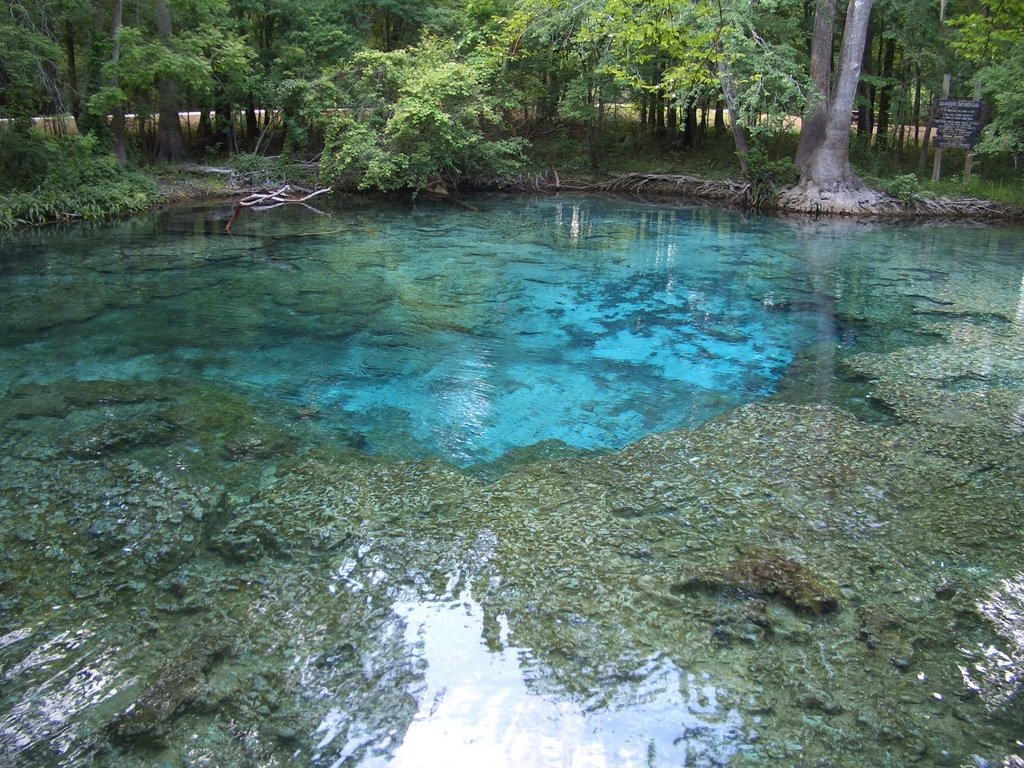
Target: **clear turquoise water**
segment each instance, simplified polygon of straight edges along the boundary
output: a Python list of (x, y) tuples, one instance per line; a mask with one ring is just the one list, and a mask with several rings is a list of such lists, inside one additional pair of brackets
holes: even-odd
[(325, 217), (297, 208), (244, 216), (226, 236), (227, 207), (176, 208), (116, 225), (18, 233), (0, 242), (0, 764), (18, 766), (583, 766), (1011, 766), (1024, 755), (1020, 685), (1024, 667), (1024, 259), (1020, 228), (778, 220), (665, 203), (566, 196), (477, 199), (475, 212), (454, 204), (380, 205), (344, 200)]
[[(96, 249), (63, 244), (11, 253), (8, 264), (29, 296), (60, 290), (84, 276), (80, 289), (102, 294), (104, 303), (87, 316), (63, 323), (59, 316), (6, 366), (8, 384), (53, 379), (72, 369), (82, 378), (155, 379), (169, 376), (204, 377), (282, 404), (315, 410), (323, 431), (340, 433), (372, 453), (396, 456), (434, 455), (461, 465), (497, 459), (510, 450), (550, 440), (587, 450), (621, 447), (648, 433), (694, 424), (769, 393), (797, 350), (815, 337), (819, 315), (830, 308), (801, 293), (799, 308), (773, 312), (773, 277), (794, 267), (781, 244), (766, 242), (727, 219), (705, 211), (554, 199), (491, 205), (482, 213), (436, 206), (358, 213), (333, 221), (304, 221), (278, 213), (278, 231), (245, 235), (265, 223), (246, 220), (234, 238), (191, 232), (190, 212), (163, 216), (169, 234), (136, 232)], [(288, 228), (331, 231), (323, 236), (288, 237)]]

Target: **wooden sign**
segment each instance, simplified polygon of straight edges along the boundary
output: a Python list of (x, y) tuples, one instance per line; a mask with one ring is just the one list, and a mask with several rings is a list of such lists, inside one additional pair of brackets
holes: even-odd
[(935, 147), (940, 148), (949, 148), (972, 149), (979, 139), (983, 127), (981, 120), (982, 100), (940, 99), (938, 103), (938, 116), (934, 122), (936, 128)]

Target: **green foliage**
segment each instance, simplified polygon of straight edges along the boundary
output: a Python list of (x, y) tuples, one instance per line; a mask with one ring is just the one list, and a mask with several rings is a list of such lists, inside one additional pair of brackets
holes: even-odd
[[(35, 140), (28, 118), (77, 110), (78, 130), (107, 133), (111, 113), (121, 110), (141, 116), (126, 123), (132, 151), (156, 151), (161, 139), (146, 116), (179, 108), (205, 113), (201, 123), (188, 123), (191, 152), (253, 150), (284, 158), (320, 156), (322, 177), (339, 186), (389, 190), (514, 171), (522, 160), (525, 138), (541, 143), (533, 162), (573, 172), (680, 168), (712, 175), (735, 175), (738, 155), (729, 153), (732, 133), (688, 132), (686, 150), (671, 129), (675, 110), (712, 107), (726, 98), (754, 150), (747, 155), (757, 196), (767, 201), (792, 177), (792, 146), (776, 143), (783, 118), (804, 113), (809, 89), (807, 45), (815, 4), (801, 0), (431, 0), (169, 0), (125, 6), (119, 34), (120, 60), (112, 64), (112, 4), (59, 0), (9, 3), (0, 19), (0, 117), (15, 119), (1, 139), (0, 188), (12, 190), (1, 209), (10, 214), (10, 195), (39, 191), (36, 204), (61, 180), (49, 174), (54, 145)], [(974, 171), (1009, 187), (1021, 182), (1009, 159), (1024, 151), (1024, 0), (990, 3), (968, 0), (951, 4), (951, 35), (940, 27), (936, 0), (875, 0), (872, 21), (873, 47), (865, 55), (864, 85), (874, 86), (873, 108), (886, 96), (886, 124), (907, 123), (937, 92), (940, 74), (952, 68), (959, 96), (968, 96), (973, 83), (985, 90), (987, 129), (977, 150), (987, 155)], [(881, 179), (917, 168), (918, 152), (884, 139), (853, 146), (859, 172)], [(173, 30), (157, 34), (157, 6), (170, 8)], [(87, 174), (103, 175), (102, 190), (122, 184), (90, 159)], [(65, 167), (73, 178), (81, 150), (66, 144)]]
[(717, 92), (720, 83), (719, 63), (725, 64), (737, 88), (738, 106), (747, 129), (775, 130), (779, 125), (765, 121), (762, 116), (779, 117), (802, 112), (806, 89), (805, 57), (798, 49), (802, 43), (802, 32), (796, 22), (800, 17), (796, 4), (784, 1), (753, 3), (732, 1), (679, 3), (672, 0), (607, 0), (601, 14), (612, 41), (613, 62), (606, 69), (632, 88), (666, 92), (677, 103), (684, 104), (700, 96)]
[(0, 116), (8, 118), (27, 118), (37, 114), (40, 107), (48, 101), (53, 102), (55, 94), (52, 88), (54, 76), (59, 69), (60, 49), (55, 41), (39, 30), (37, 20), (31, 17), (28, 10), (19, 3), (11, 3), (0, 15), (0, 82)]
[(0, 186), (8, 193), (0, 197), (0, 228), (9, 228), (18, 223), (36, 224), (75, 219), (96, 219), (142, 211), (152, 205), (156, 198), (156, 187), (149, 178), (139, 173), (121, 168), (112, 155), (101, 150), (95, 137), (52, 137), (39, 133), (28, 136), (0, 133), (0, 154), (14, 147), (34, 160), (34, 173), (6, 173), (0, 180)]
[(969, 197), (995, 201), (1015, 206), (1024, 210), (1024, 184), (1018, 171), (1015, 178), (989, 180), (974, 174), (968, 183), (964, 183), (960, 174), (952, 178), (946, 178), (934, 184), (929, 180), (923, 185), (928, 194), (952, 197)]
[(1024, 152), (1024, 3), (1020, 0), (1007, 0), (980, 8), (975, 12), (962, 14), (950, 20), (950, 24), (956, 31), (956, 36), (951, 45), (958, 55), (979, 67), (973, 82), (982, 88), (987, 99), (995, 108), (992, 119), (975, 151), (988, 154)]
[(338, 186), (387, 191), (405, 188), (417, 190), (439, 181), (457, 185), (460, 180), (473, 175), (510, 173), (521, 161), (522, 141), (496, 137), (501, 124), (500, 105), (494, 86), (495, 69), (487, 57), (460, 61), (453, 45), (430, 38), (415, 49), (392, 53), (366, 51), (356, 56), (353, 66), (340, 74), (340, 81), (350, 84), (346, 108), (332, 113), (320, 166), (321, 177)]
[(983, 133), (982, 139), (976, 147), (976, 151), (987, 154), (1016, 153), (1024, 152), (1024, 50), (1018, 50), (1008, 58), (984, 68), (978, 73), (976, 80), (982, 87), (995, 107), (993, 118)]
[(30, 189), (42, 183), (46, 175), (53, 154), (51, 143), (42, 140), (41, 134), (30, 128), (20, 127), (16, 129), (0, 131), (0, 157), (4, 158), (0, 165), (0, 190)]
[(148, 36), (143, 30), (132, 27), (123, 27), (120, 33), (121, 53), (116, 72), (121, 87), (135, 104), (152, 105), (157, 104), (159, 87), (161, 80), (174, 80), (180, 87), (196, 92), (209, 92), (213, 87), (213, 63), (203, 45), (202, 37), (176, 37), (167, 42)]
[(900, 174), (882, 182), (882, 190), (888, 195), (904, 203), (911, 203), (919, 199), (920, 195), (920, 182), (916, 174)]
[(750, 169), (751, 198), (755, 207), (767, 207), (773, 204), (781, 191), (796, 184), (800, 177), (800, 172), (790, 156), (778, 157), (773, 158), (771, 154), (762, 144), (755, 144), (751, 149), (747, 158)]

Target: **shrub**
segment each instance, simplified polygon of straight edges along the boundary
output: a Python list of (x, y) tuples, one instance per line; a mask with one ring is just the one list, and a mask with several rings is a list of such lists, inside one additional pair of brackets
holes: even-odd
[(920, 195), (920, 184), (919, 180), (915, 174), (901, 174), (883, 182), (882, 188), (885, 193), (903, 203), (908, 204), (916, 201)]
[(770, 206), (777, 198), (781, 190), (795, 185), (799, 180), (800, 174), (793, 160), (788, 157), (772, 159), (764, 149), (755, 145), (747, 156), (750, 169), (751, 199), (755, 207)]
[(356, 56), (353, 71), (345, 73), (344, 80), (352, 85), (347, 100), (352, 106), (344, 111), (336, 111), (326, 131), (325, 147), (320, 166), (321, 177), (335, 185), (387, 191), (405, 188), (419, 190), (438, 180), (457, 185), (460, 180), (472, 176), (510, 173), (522, 164), (523, 140), (492, 138), (500, 124), (500, 100), (494, 93), (495, 70), (486, 60), (458, 61), (452, 44), (429, 39), (416, 48), (392, 53), (364, 52)]
[(139, 172), (121, 168), (112, 155), (102, 150), (94, 137), (55, 137), (42, 134), (23, 134), (12, 139), (6, 135), (2, 139), (13, 143), (34, 160), (35, 166), (28, 172), (7, 173), (1, 180), (9, 193), (0, 198), (0, 228), (11, 228), (18, 223), (35, 224), (76, 219), (97, 219), (142, 211), (156, 201), (157, 190), (153, 181)]

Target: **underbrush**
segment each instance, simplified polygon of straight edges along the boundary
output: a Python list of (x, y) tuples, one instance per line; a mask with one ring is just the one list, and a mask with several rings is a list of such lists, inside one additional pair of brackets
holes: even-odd
[(10, 229), (16, 226), (76, 220), (94, 220), (141, 212), (157, 201), (157, 187), (151, 178), (141, 172), (122, 168), (111, 154), (103, 150), (93, 136), (56, 137), (32, 132), (11, 131), (0, 133), (0, 156), (10, 159), (0, 170), (0, 229)]
[(942, 177), (938, 182), (932, 182), (933, 156), (929, 153), (923, 166), (921, 164), (921, 146), (910, 141), (901, 148), (870, 146), (860, 137), (855, 137), (851, 145), (851, 163), (856, 171), (871, 183), (892, 196), (907, 202), (924, 197), (977, 198), (1024, 208), (1024, 167), (1009, 154), (997, 155), (973, 155), (970, 179), (964, 182), (965, 151), (960, 149), (948, 149), (943, 152)]
[(682, 173), (715, 178), (736, 178), (740, 173), (731, 136), (715, 136), (712, 129), (698, 139), (696, 148), (684, 146), (681, 136), (671, 139), (661, 137), (641, 128), (635, 117), (628, 115), (610, 115), (605, 119), (596, 140), (597, 169), (593, 169), (587, 126), (568, 123), (549, 127), (538, 126), (529, 138), (530, 145), (528, 153), (530, 170), (541, 171), (554, 168), (561, 172), (576, 175), (649, 172)]

